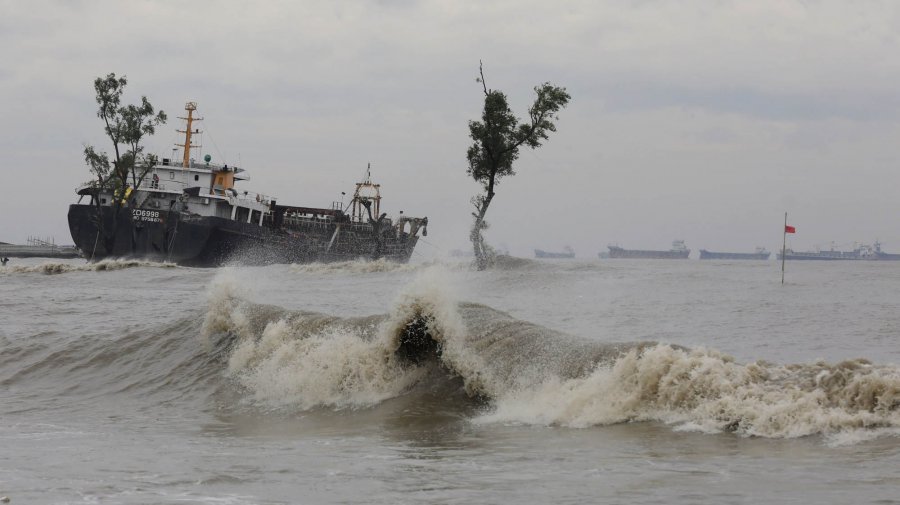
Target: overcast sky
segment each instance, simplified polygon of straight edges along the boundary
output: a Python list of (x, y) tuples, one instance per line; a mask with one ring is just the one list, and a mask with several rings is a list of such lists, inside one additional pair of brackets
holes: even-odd
[(383, 211), (430, 217), (429, 235), (417, 250), (424, 258), (466, 247), (472, 197), (480, 187), (466, 176), (467, 121), (479, 118), (484, 94), (475, 79), (482, 59), (488, 86), (508, 93), (513, 110), (523, 118), (532, 99), (534, 86), (546, 81), (566, 87), (573, 98), (544, 148), (522, 151), (514, 177), (503, 180), (488, 214), (488, 241), (529, 257), (535, 247), (554, 251), (571, 244), (579, 257), (593, 257), (613, 242), (627, 248), (667, 249), (673, 239), (683, 239), (692, 250), (751, 251), (757, 246), (780, 248), (784, 211), (799, 232), (788, 240), (795, 250), (881, 241), (888, 252), (900, 251), (900, 2), (750, 0), (746, 1), (351, 1), (221, 2), (193, 1), (0, 1), (0, 144), (3, 196), (0, 200), (0, 241), (23, 243), (31, 234), (71, 244), (65, 214), (79, 184), (88, 178), (82, 155), (84, 143), (111, 150), (95, 114), (93, 79), (111, 72), (128, 77), (127, 103), (146, 97), (171, 118), (147, 144), (149, 151), (171, 156), (185, 101), (197, 101), (203, 118), (203, 155), (248, 169), (247, 189), (273, 195), (283, 204), (328, 206), (364, 175), (367, 162), (383, 188)]

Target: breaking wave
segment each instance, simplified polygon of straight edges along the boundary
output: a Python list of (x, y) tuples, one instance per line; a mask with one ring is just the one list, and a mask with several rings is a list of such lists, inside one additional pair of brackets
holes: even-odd
[(228, 279), (219, 278), (211, 289), (210, 306), (201, 332), (207, 339), (232, 341), (227, 360), (227, 375), (244, 391), (249, 402), (264, 409), (362, 408), (405, 394), (440, 371), (443, 380), (460, 379), (468, 395), (485, 400), (489, 410), (475, 419), (478, 423), (507, 422), (580, 428), (629, 422), (652, 421), (670, 424), (676, 429), (712, 433), (726, 431), (748, 436), (787, 438), (821, 434), (852, 440), (900, 430), (900, 369), (894, 366), (879, 366), (862, 359), (841, 362), (783, 365), (761, 362), (742, 364), (713, 349), (690, 349), (652, 342), (608, 343), (569, 335), (518, 319), (483, 305), (459, 302), (443, 286), (448, 286), (437, 269), (427, 269), (397, 297), (390, 314), (346, 318), (250, 303)]
[(680, 429), (712, 433), (731, 431), (745, 435), (775, 438), (790, 438), (818, 434), (832, 434), (846, 430), (881, 428), (900, 428), (900, 374), (895, 367), (875, 366), (865, 360), (851, 360), (836, 364), (818, 363), (786, 366), (761, 363), (743, 365), (716, 351), (678, 349), (663, 344), (646, 348), (630, 350), (609, 366), (598, 367), (586, 376), (567, 380), (554, 378), (533, 389), (515, 391), (498, 399), (495, 412), (481, 418), (486, 422), (517, 422), (580, 427), (638, 421), (658, 421), (675, 425)]
[(170, 268), (175, 268), (176, 264), (172, 263), (154, 262), (138, 260), (114, 259), (107, 259), (96, 262), (75, 264), (60, 262), (48, 262), (36, 265), (9, 265), (0, 269), (0, 273), (12, 274), (29, 273), (40, 273), (50, 275), (84, 271), (111, 271), (141, 267)]
[(406, 272), (415, 271), (424, 267), (426, 265), (418, 264), (401, 263), (390, 261), (382, 258), (377, 260), (366, 260), (362, 259), (355, 261), (346, 261), (325, 263), (292, 264), (290, 267), (291, 271), (298, 273), (352, 273), (357, 274), (391, 272)]
[[(297, 273), (328, 274), (337, 273), (362, 274), (392, 272), (418, 272), (437, 267), (452, 271), (464, 271), (476, 269), (474, 261), (434, 260), (418, 263), (399, 263), (383, 259), (371, 260), (362, 259), (355, 261), (348, 261), (325, 263), (290, 264), (291, 271)], [(498, 270), (518, 270), (539, 268), (540, 264), (536, 260), (505, 255), (497, 255), (490, 268)]]

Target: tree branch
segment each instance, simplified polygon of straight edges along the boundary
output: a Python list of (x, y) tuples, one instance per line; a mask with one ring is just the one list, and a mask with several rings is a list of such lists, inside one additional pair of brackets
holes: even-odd
[(483, 88), (485, 96), (489, 95), (489, 91), (487, 87), (486, 88), (486, 83), (483, 72), (483, 65), (482, 60), (479, 60), (479, 65), (480, 81), (483, 85)]

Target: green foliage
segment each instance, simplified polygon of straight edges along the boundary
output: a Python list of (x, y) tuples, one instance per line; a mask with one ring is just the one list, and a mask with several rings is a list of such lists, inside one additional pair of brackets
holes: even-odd
[(521, 122), (513, 113), (503, 92), (487, 88), (484, 78), (483, 67), (480, 66), (480, 75), (476, 82), (482, 83), (485, 97), (481, 121), (469, 121), (470, 138), (474, 141), (467, 151), (468, 168), (467, 173), (484, 188), (485, 193), (472, 198), (472, 202), (475, 207), (474, 222), (470, 232), (470, 239), (473, 245), (477, 266), (480, 270), (488, 267), (492, 260), (492, 249), (485, 241), (482, 233), (487, 227), (485, 215), (495, 195), (495, 187), (501, 178), (515, 175), (514, 162), (518, 159), (520, 147), (525, 146), (536, 150), (548, 137), (548, 133), (556, 131), (555, 122), (559, 111), (566, 107), (571, 97), (564, 88), (555, 86), (547, 82), (534, 88), (537, 97), (528, 112), (528, 121)]
[(84, 151), (84, 156), (92, 177), (91, 184), (95, 187), (99, 187), (110, 177), (111, 167), (108, 155), (105, 153), (99, 153), (91, 146), (85, 146)]
[[(556, 132), (554, 121), (558, 119), (557, 113), (567, 105), (571, 97), (565, 89), (545, 83), (534, 88), (536, 95), (535, 101), (528, 111), (528, 121), (520, 123), (509, 107), (506, 95), (502, 91), (490, 90), (484, 85), (485, 100), (481, 121), (469, 121), (470, 138), (474, 141), (467, 151), (467, 158), (469, 163), (468, 174), (484, 186), (488, 192), (492, 192), (494, 186), (502, 177), (516, 175), (512, 165), (518, 159), (520, 147), (524, 145), (533, 149), (540, 147), (543, 141), (548, 139), (548, 132)], [(479, 82), (484, 83), (483, 72)]]
[(99, 152), (92, 146), (86, 146), (84, 151), (85, 161), (99, 189), (118, 188), (130, 185), (135, 188), (139, 187), (155, 160), (153, 156), (144, 156), (142, 144), (143, 138), (154, 134), (157, 126), (166, 122), (167, 117), (164, 111), (157, 112), (144, 95), (139, 105), (121, 105), (122, 95), (127, 84), (126, 77), (117, 78), (113, 72), (104, 77), (94, 80), (95, 98), (98, 106), (97, 117), (104, 122), (104, 131), (112, 143), (115, 156), (111, 158), (106, 152)]
[(467, 156), (469, 163), (468, 174), (477, 181), (485, 184), (492, 178), (498, 178), (508, 175), (514, 175), (513, 163), (518, 157), (518, 148), (510, 148), (515, 142), (518, 121), (508, 105), (506, 95), (499, 91), (488, 91), (485, 97), (482, 121), (469, 121), (470, 136), (474, 142), (468, 149)]

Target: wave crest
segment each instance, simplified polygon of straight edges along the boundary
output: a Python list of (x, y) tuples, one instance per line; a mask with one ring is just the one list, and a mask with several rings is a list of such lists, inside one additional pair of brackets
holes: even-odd
[(0, 269), (0, 273), (12, 274), (29, 273), (40, 273), (48, 275), (52, 275), (73, 272), (96, 271), (113, 271), (131, 268), (143, 267), (166, 268), (174, 268), (178, 266), (173, 263), (166, 263), (137, 260), (117, 259), (105, 259), (94, 263), (75, 264), (60, 262), (48, 262), (36, 265), (10, 265)]
[(533, 324), (483, 305), (457, 301), (440, 269), (426, 269), (399, 294), (389, 314), (346, 318), (250, 303), (226, 284), (213, 290), (204, 333), (226, 332), (233, 340), (228, 355), (228, 373), (247, 393), (254, 404), (268, 408), (291, 408), (303, 410), (317, 407), (348, 408), (370, 406), (407, 393), (438, 368), (446, 380), (460, 378), (468, 394), (486, 399), (493, 408), (477, 422), (514, 422), (579, 428), (637, 421), (653, 421), (671, 424), (677, 429), (713, 433), (727, 431), (743, 435), (780, 438), (879, 430), (900, 430), (900, 369), (894, 366), (877, 366), (861, 359), (832, 364), (824, 363), (782, 365), (760, 362), (742, 364), (715, 349), (690, 349), (652, 342), (611, 343), (573, 336)]
[(340, 273), (350, 273), (357, 274), (391, 272), (408, 272), (415, 271), (423, 267), (421, 265), (402, 263), (398, 263), (382, 258), (375, 260), (341, 261), (342, 262), (322, 263), (290, 264), (290, 270), (296, 273), (312, 273), (317, 274)]
[(863, 360), (853, 360), (833, 365), (822, 363), (780, 366), (758, 362), (745, 365), (735, 363), (729, 356), (707, 349), (685, 350), (657, 344), (643, 350), (633, 349), (618, 359), (611, 367), (599, 367), (586, 377), (565, 380), (553, 379), (532, 390), (518, 391), (497, 399), (496, 411), (483, 417), (481, 421), (505, 421), (578, 427), (637, 421), (658, 421), (677, 425), (679, 429), (712, 433), (731, 431), (745, 435), (775, 438), (788, 438), (858, 429), (900, 427), (900, 374), (895, 367), (876, 367)]

